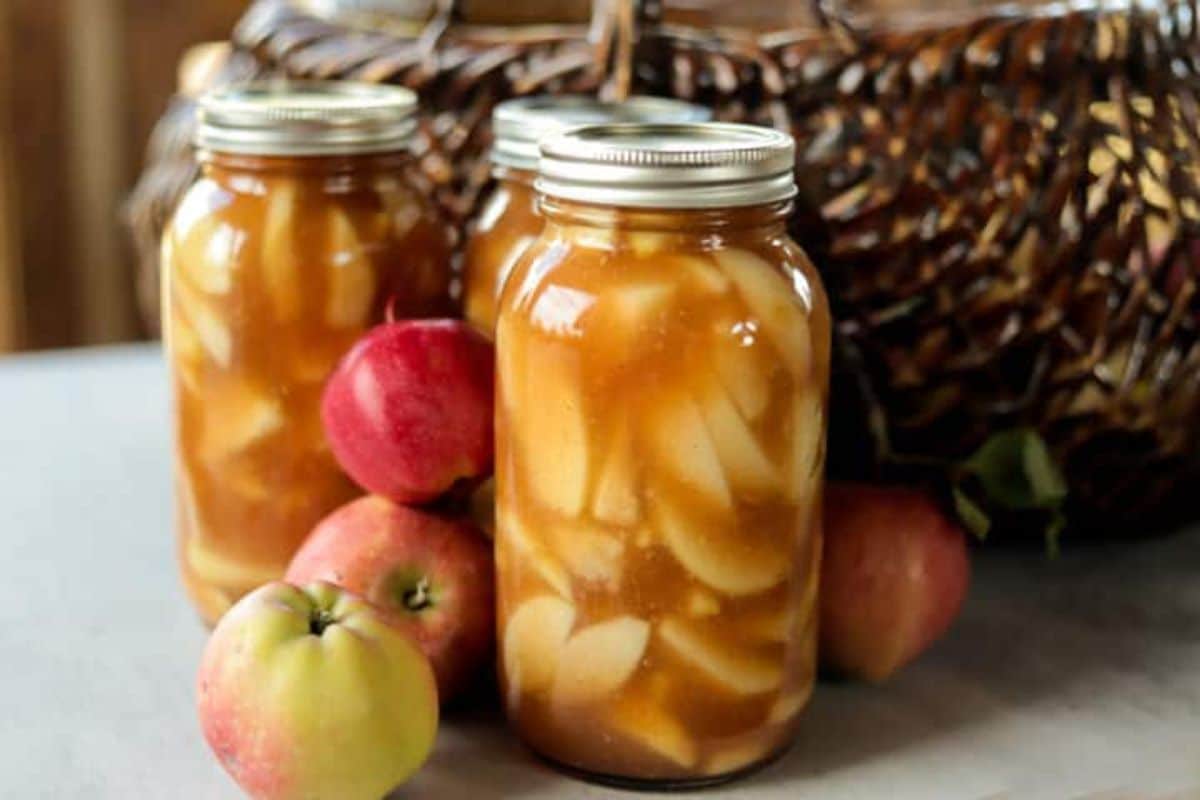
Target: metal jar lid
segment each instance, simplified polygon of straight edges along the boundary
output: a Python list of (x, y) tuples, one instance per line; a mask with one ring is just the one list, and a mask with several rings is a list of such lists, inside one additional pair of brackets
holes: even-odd
[(795, 196), (794, 165), (794, 142), (790, 135), (772, 129), (748, 125), (712, 122), (688, 124), (634, 124), (598, 125), (574, 129), (542, 141), (539, 173), (535, 186), (542, 194), (574, 201), (613, 206), (657, 208), (716, 208), (762, 204), (788, 200)]
[(496, 106), (493, 112), (493, 127), (495, 142), (492, 152), (492, 163), (512, 168), (533, 171), (538, 167), (539, 152), (538, 145), (541, 139), (577, 126), (605, 123), (668, 123), (701, 122), (712, 118), (710, 109), (672, 99), (639, 95), (619, 103), (609, 103), (585, 96), (553, 96), (547, 95), (509, 100)]
[(222, 88), (202, 96), (198, 102), (195, 144), (200, 150), (263, 156), (308, 156), (347, 155), (407, 150), (416, 129), (417, 98), (413, 92), (404, 88), (365, 83), (280, 80), (255, 82)]

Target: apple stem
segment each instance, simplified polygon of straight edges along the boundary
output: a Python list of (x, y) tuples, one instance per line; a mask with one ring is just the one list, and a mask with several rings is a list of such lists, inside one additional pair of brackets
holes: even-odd
[(310, 614), (309, 621), (309, 634), (320, 637), (325, 629), (335, 622), (333, 615), (329, 611), (322, 609), (316, 609)]
[(416, 586), (406, 591), (403, 596), (403, 601), (406, 608), (412, 611), (419, 611), (431, 606), (431, 602), (428, 579), (422, 578), (417, 582)]

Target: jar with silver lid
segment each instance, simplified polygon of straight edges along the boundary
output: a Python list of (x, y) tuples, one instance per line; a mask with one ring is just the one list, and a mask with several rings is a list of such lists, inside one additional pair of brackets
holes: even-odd
[(183, 579), (202, 616), (211, 623), (245, 591), (282, 575), (291, 555), (318, 520), (358, 493), (329, 455), (318, 415), (324, 379), (364, 330), (380, 320), (386, 305), (398, 316), (443, 316), (451, 312), (449, 238), (433, 208), (405, 179), (416, 114), (416, 95), (405, 89), (348, 83), (264, 82), (220, 90), (199, 100), (196, 141), (203, 174), (182, 200), (163, 235), (163, 322), (173, 390), (177, 538)]
[(570, 770), (607, 783), (687, 787), (727, 780), (766, 762), (787, 747), (814, 683), (820, 514), (830, 343), (830, 314), (817, 274), (785, 227), (793, 193), (793, 143), (788, 135), (748, 125), (604, 125), (575, 129), (542, 142), (537, 188), (546, 227), (518, 263), (502, 291), (497, 327), (496, 544), (501, 684), (510, 721), (533, 750)]
[(533, 184), (539, 157), (538, 142), (545, 137), (579, 125), (618, 122), (662, 123), (704, 121), (712, 115), (709, 109), (666, 98), (635, 97), (620, 103), (608, 103), (581, 96), (539, 96), (506, 101), (496, 107), (493, 114), (494, 145), (491, 156), (496, 184), (484, 203), (466, 248), (464, 264), (464, 312), (467, 319), (491, 336), (494, 327), (497, 297), (505, 277), (524, 250), (538, 235), (542, 224), (536, 206)]

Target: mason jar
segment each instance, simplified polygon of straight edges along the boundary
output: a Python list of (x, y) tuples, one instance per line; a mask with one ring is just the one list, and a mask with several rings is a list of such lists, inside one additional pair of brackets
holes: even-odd
[(180, 203), (163, 236), (163, 319), (174, 401), (176, 516), (179, 561), (186, 588), (203, 618), (211, 623), (246, 591), (282, 575), (291, 556), (318, 520), (359, 493), (336, 465), (323, 436), (318, 407), (324, 382), (341, 355), (389, 309), (398, 316), (442, 316), (450, 311), (449, 237), (434, 210), (405, 179), (416, 112), (415, 95), (404, 89), (346, 83), (267, 82), (218, 91), (200, 99), (196, 143), (203, 174)]
[(787, 746), (814, 683), (820, 516), (831, 326), (826, 297), (812, 265), (785, 228), (794, 192), (792, 139), (784, 133), (749, 126), (711, 123), (675, 125), (606, 125), (576, 129), (544, 142), (537, 186), (546, 227), (519, 261), (502, 292), (497, 329), (496, 473), (499, 665), (507, 715), (526, 744), (552, 762), (596, 780), (639, 786), (685, 786), (723, 781), (771, 760)]
[(539, 235), (542, 222), (537, 210), (533, 184), (539, 157), (538, 142), (547, 136), (579, 125), (612, 122), (683, 122), (707, 120), (711, 114), (709, 109), (666, 98), (635, 97), (620, 103), (608, 103), (584, 96), (537, 96), (506, 101), (496, 106), (493, 113), (493, 133), (495, 140), (491, 153), (495, 183), (482, 208), (466, 246), (464, 257), (464, 316), (491, 337), (495, 323), (497, 298), (506, 276), (524, 251)]

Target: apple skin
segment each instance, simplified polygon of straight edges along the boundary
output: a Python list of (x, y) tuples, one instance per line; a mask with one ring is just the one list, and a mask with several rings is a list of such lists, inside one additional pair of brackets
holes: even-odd
[(965, 536), (928, 495), (916, 489), (851, 484), (829, 484), (824, 499), (824, 546), (821, 579), (820, 654), (823, 666), (830, 671), (876, 683), (884, 681), (941, 637), (961, 610), (970, 580), (970, 562)]
[(433, 670), (415, 644), (367, 602), (331, 584), (316, 583), (302, 588), (274, 581), (246, 595), (221, 618), (206, 645), (198, 677), (198, 713), (204, 737), (226, 770), (250, 797), (266, 800), (325, 798), (376, 800), (409, 778), (426, 760), (434, 743), (439, 713)]
[(466, 519), (453, 519), (410, 508), (376, 495), (363, 497), (339, 508), (319, 523), (294, 557), (284, 579), (300, 585), (316, 580), (332, 582), (368, 600), (388, 616), (393, 624), (410, 635), (432, 663), (443, 704), (451, 700), (491, 663), (495, 633), (494, 565), (491, 545), (477, 528)]
[(381, 325), (368, 332), (341, 360), (327, 382), (322, 399), (322, 421), (333, 454), (345, 472), (367, 491), (404, 503), (421, 504), (435, 500), (459, 484), (471, 486), (491, 473), (493, 462), (493, 398), (494, 348), (487, 338), (467, 324), (456, 320), (409, 320)]

